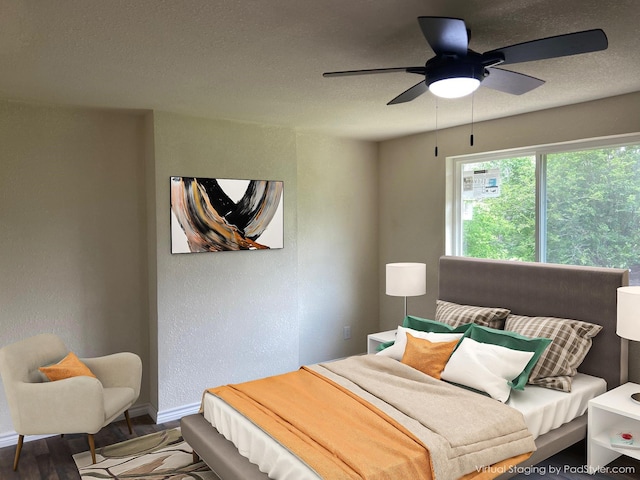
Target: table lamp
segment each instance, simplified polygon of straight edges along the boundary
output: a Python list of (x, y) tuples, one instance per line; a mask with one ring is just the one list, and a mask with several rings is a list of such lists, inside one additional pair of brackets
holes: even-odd
[[(623, 338), (634, 341), (640, 341), (640, 286), (626, 286), (617, 288), (617, 335)], [(633, 401), (640, 403), (640, 392), (630, 395)]]
[(392, 296), (400, 296), (404, 297), (404, 316), (407, 317), (407, 297), (424, 295), (426, 292), (426, 264), (422, 263), (391, 263), (386, 265), (386, 294)]

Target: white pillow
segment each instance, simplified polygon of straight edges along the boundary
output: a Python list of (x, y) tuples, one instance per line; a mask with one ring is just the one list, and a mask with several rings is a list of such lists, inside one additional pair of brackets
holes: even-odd
[(497, 345), (478, 342), (470, 338), (464, 338), (450, 358), (441, 375), (441, 379), (469, 387), (487, 393), (493, 398), (503, 402), (508, 400), (511, 389), (509, 382), (518, 376), (526, 366), (535, 352), (525, 352), (511, 349)]
[(400, 326), (398, 326), (396, 334), (395, 344), (377, 353), (376, 355), (388, 356), (396, 360), (401, 361), (407, 344), (407, 339), (406, 334), (407, 332), (416, 338), (429, 340), (434, 343), (445, 342), (450, 342), (462, 338), (463, 334), (453, 333), (445, 333), (423, 332)]

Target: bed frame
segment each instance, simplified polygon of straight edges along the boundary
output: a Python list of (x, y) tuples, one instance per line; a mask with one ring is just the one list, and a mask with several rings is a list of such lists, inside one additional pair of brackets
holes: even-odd
[[(455, 303), (481, 306), (509, 308), (514, 314), (529, 316), (544, 316), (575, 319), (603, 325), (603, 329), (594, 339), (592, 348), (580, 367), (579, 371), (606, 379), (608, 390), (627, 382), (627, 342), (616, 335), (617, 287), (628, 285), (628, 270), (569, 266), (550, 264), (487, 260), (445, 256), (440, 258), (438, 298)], [(269, 478), (239, 453), (235, 446), (221, 435), (199, 413), (181, 418), (182, 436), (222, 480), (264, 480)], [(586, 414), (536, 439), (537, 450), (521, 467), (535, 464), (570, 446), (586, 437), (587, 419)], [(498, 478), (503, 480), (512, 475), (504, 474)]]

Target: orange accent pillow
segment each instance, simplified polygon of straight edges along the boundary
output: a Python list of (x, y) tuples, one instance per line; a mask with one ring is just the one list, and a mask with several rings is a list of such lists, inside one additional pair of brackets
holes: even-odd
[(417, 338), (407, 332), (407, 344), (401, 362), (418, 370), (436, 379), (440, 379), (440, 375), (449, 359), (459, 340), (455, 340), (450, 342), (432, 342), (428, 340)]
[(71, 351), (66, 357), (56, 364), (44, 367), (40, 367), (39, 370), (51, 381), (60, 380), (76, 376), (91, 376), (89, 377), (97, 378), (85, 364)]

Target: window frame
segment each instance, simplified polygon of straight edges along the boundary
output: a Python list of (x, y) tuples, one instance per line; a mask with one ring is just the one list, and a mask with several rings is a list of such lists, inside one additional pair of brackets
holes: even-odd
[(614, 148), (623, 146), (640, 144), (640, 133), (619, 135), (527, 147), (446, 157), (445, 221), (445, 255), (451, 255), (462, 256), (462, 171), (465, 164), (506, 159), (515, 157), (530, 156), (535, 158), (535, 258), (537, 262), (546, 262), (546, 187), (547, 155), (576, 151), (604, 148)]

